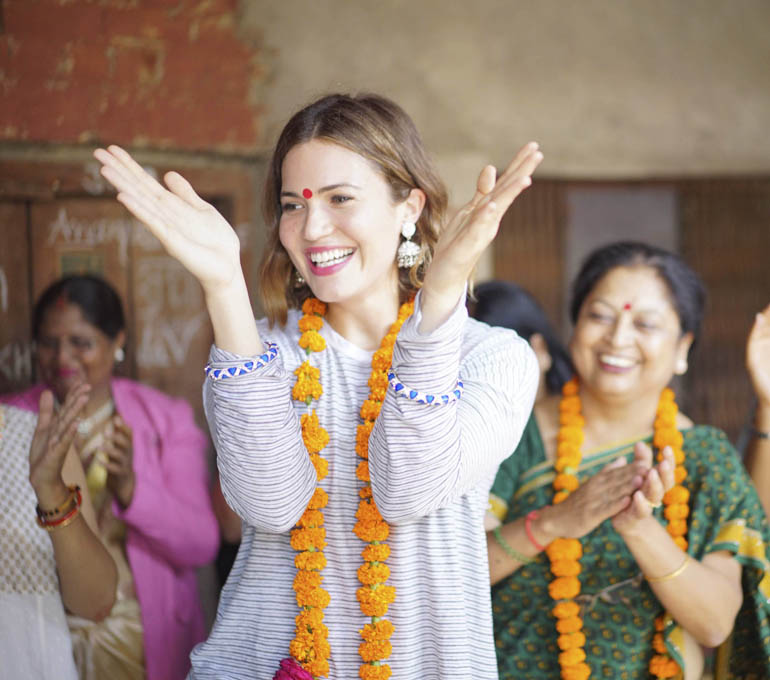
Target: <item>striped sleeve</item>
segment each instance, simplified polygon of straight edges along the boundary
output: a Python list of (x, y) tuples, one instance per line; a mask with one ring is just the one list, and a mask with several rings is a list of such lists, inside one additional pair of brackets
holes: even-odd
[[(255, 372), (233, 378), (215, 381), (206, 378), (203, 390), (204, 409), (217, 452), (217, 462), (223, 494), (229, 505), (247, 523), (267, 531), (281, 533), (289, 530), (297, 521), (306, 508), (315, 487), (316, 475), (301, 438), (300, 424), (291, 402), (291, 381), (279, 354), (277, 358)], [(242, 362), (244, 358), (212, 346), (210, 361), (213, 368), (226, 368)]]
[(448, 505), (490, 476), (494, 470), (516, 447), (532, 408), (538, 380), (537, 362), (528, 344), (513, 332), (468, 322), (463, 299), (449, 319), (433, 332), (424, 335), (417, 332), (421, 317), (418, 294), (414, 315), (403, 325), (394, 350), (393, 367), (400, 381), (409, 388), (436, 394), (448, 394), (460, 378), (466, 388), (461, 400), (445, 405), (425, 405), (397, 396), (389, 390), (370, 440), (369, 462), (374, 496), (382, 516), (389, 522), (400, 523), (412, 521)]

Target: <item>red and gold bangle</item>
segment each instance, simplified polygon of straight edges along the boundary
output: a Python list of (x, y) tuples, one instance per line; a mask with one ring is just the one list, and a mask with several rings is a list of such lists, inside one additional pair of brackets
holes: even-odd
[(77, 486), (67, 486), (69, 493), (66, 499), (57, 507), (51, 510), (43, 510), (38, 503), (36, 507), (37, 516), (43, 519), (50, 517), (55, 517), (63, 513), (67, 513), (72, 507), (75, 501), (76, 493), (80, 488)]
[(79, 487), (74, 487), (72, 492), (74, 500), (74, 505), (62, 516), (55, 519), (50, 519), (38, 513), (36, 520), (38, 525), (48, 531), (52, 531), (58, 529), (63, 528), (72, 522), (79, 512), (82, 504), (82, 495)]

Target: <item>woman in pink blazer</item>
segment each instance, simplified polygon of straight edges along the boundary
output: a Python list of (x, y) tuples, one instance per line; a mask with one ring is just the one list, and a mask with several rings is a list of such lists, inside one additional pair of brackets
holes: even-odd
[(51, 388), (60, 402), (73, 384), (84, 382), (91, 384), (91, 395), (75, 438), (97, 513), (101, 538), (117, 563), (119, 573), (117, 601), (106, 620), (96, 623), (73, 616), (68, 617), (80, 680), (95, 680), (105, 677), (156, 680), (183, 679), (189, 669), (188, 655), (194, 645), (203, 640), (206, 633), (198, 594), (195, 568), (213, 561), (219, 544), (218, 526), (211, 505), (206, 457), (207, 439), (194, 422), (189, 404), (134, 381), (111, 376), (114, 364), (123, 359), (124, 319), (119, 296), (106, 282), (90, 275), (62, 278), (45, 291), (35, 307), (33, 325), (41, 383), (21, 393), (0, 398), (4, 402), (35, 412), (42, 389)]

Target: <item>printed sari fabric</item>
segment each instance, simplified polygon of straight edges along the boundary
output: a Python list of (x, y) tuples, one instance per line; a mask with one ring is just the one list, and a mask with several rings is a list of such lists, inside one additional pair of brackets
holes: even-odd
[[(710, 426), (697, 426), (683, 432), (688, 475), (685, 484), (691, 493), (688, 527), (689, 553), (698, 560), (712, 551), (729, 550), (742, 565), (743, 604), (731, 636), (716, 655), (716, 679), (770, 678), (770, 564), (768, 560), (769, 528), (755, 490), (741, 462), (723, 432)], [(655, 618), (664, 610), (645, 581), (632, 555), (608, 519), (582, 540), (583, 550), (580, 596), (586, 639), (585, 649), (593, 678), (649, 678), (648, 664), (651, 657)], [(560, 677), (555, 620), (550, 612), (553, 605), (547, 587), (550, 577), (548, 558), (542, 553), (535, 562), (524, 566), (492, 588), (495, 639), (501, 680), (523, 678), (555, 680)], [(505, 523), (552, 502), (553, 466), (546, 462), (543, 444), (533, 415), (515, 452), (501, 465), (491, 491), (490, 508)], [(634, 441), (610, 449), (585, 454), (578, 473), (581, 480), (595, 474), (603, 465), (620, 455), (632, 456)], [(665, 631), (667, 648), (681, 665), (682, 631), (669, 616)], [(663, 523), (661, 507), (654, 512)]]

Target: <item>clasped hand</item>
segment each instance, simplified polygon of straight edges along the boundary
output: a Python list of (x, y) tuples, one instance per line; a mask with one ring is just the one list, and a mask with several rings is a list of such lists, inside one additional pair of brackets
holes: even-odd
[(665, 492), (674, 485), (674, 457), (670, 447), (663, 448), (663, 461), (653, 467), (653, 452), (647, 444), (640, 442), (635, 445), (633, 461), (628, 462), (622, 455), (607, 465), (568, 496), (564, 502), (542, 509), (542, 531), (553, 537), (582, 538), (607, 519), (611, 519), (613, 526), (621, 535), (633, 532), (641, 522), (651, 516), (654, 508), (661, 504)]

